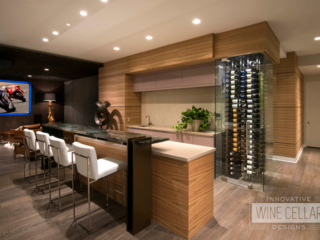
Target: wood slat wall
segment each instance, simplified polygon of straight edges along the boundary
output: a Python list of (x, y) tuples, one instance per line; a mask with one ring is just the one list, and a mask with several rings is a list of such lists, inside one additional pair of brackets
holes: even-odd
[(109, 101), (117, 114), (107, 127), (113, 129), (126, 130), (127, 124), (141, 124), (141, 95), (133, 94), (132, 84), (133, 84), (132, 74), (144, 73), (181, 67), (195, 65), (202, 63), (211, 62), (218, 58), (238, 55), (255, 52), (266, 52), (275, 63), (279, 63), (280, 55), (280, 43), (272, 31), (267, 22), (263, 22), (257, 24), (226, 32), (214, 35), (210, 34), (155, 49), (105, 63), (103, 67), (99, 69), (99, 101)]
[(185, 238), (189, 239), (203, 226), (213, 217), (213, 206), (214, 202), (213, 195), (214, 191), (213, 187), (214, 169), (213, 153), (187, 163), (159, 156), (153, 155), (152, 160), (153, 187), (152, 192), (152, 220)]
[(263, 22), (257, 24), (221, 33), (215, 35), (215, 58), (217, 59), (225, 57), (236, 56), (244, 54), (262, 52), (266, 52), (271, 59), (275, 63), (280, 63), (280, 43), (279, 41), (269, 26), (267, 22)]
[(162, 47), (152, 50), (140, 53), (127, 57), (105, 63), (103, 68), (100, 68), (99, 73), (100, 77), (110, 76), (114, 75), (127, 73), (128, 74), (134, 74), (169, 69), (185, 66), (194, 65), (206, 62), (210, 62), (214, 61), (214, 34), (209, 34), (204, 36), (177, 43)]
[(304, 119), (303, 87), (304, 85), (303, 75), (298, 67), (297, 60), (297, 55), (293, 52), (289, 52), (286, 59), (281, 59), (280, 64), (274, 65), (274, 70), (277, 80), (276, 93), (274, 96), (274, 155), (295, 158), (297, 155), (303, 143), (304, 131), (303, 125)]

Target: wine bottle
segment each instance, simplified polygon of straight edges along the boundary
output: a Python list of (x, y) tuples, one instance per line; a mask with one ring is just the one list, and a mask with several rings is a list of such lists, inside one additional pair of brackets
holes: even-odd
[(232, 103), (240, 103), (240, 99), (234, 99), (233, 98)]
[(240, 74), (240, 73), (239, 69), (234, 69), (236, 70), (232, 70), (231, 73), (230, 71), (231, 75), (235, 75), (238, 74), (236, 75)]
[(247, 109), (246, 112), (249, 113), (260, 113), (260, 110), (258, 109)]
[(258, 103), (261, 101), (258, 99), (247, 99), (247, 103)]
[(246, 92), (249, 93), (258, 93), (259, 91), (259, 89), (247, 89)]
[(248, 79), (245, 81), (249, 84), (258, 84), (259, 82), (259, 80), (257, 79)]
[(256, 78), (260, 77), (259, 76), (259, 74), (257, 73), (250, 73), (245, 76), (249, 79)]
[(246, 107), (251, 108), (260, 108), (260, 105), (258, 104), (248, 104), (248, 106)]
[(257, 172), (256, 170), (255, 170), (247, 170), (247, 174), (253, 175), (258, 173)]
[(247, 115), (248, 120), (249, 119), (258, 118), (261, 116), (257, 114), (253, 115)]
[(247, 94), (247, 98), (259, 98), (259, 94)]
[(247, 88), (259, 88), (259, 84), (247, 84)]
[[(240, 75), (236, 74), (237, 75), (231, 75), (230, 79), (233, 80), (240, 80)], [(232, 82), (232, 81), (231, 80), (231, 82)]]

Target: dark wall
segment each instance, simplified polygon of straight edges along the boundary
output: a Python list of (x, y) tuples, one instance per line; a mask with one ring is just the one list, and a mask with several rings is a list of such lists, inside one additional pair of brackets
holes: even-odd
[[(0, 116), (0, 132), (7, 131), (11, 129), (17, 128), (22, 125), (34, 124), (34, 115), (38, 115), (38, 114), (42, 115), (42, 123), (48, 123), (47, 117), (48, 115), (48, 102), (43, 102), (43, 93), (48, 92), (56, 93), (57, 101), (53, 103), (55, 118), (56, 122), (63, 122), (64, 118), (64, 82), (60, 81), (37, 80), (33, 80), (30, 78), (15, 78), (5, 77), (5, 78), (0, 75), (0, 79), (6, 80), (27, 81), (32, 83), (32, 106), (31, 115), (11, 116)], [(36, 103), (35, 98), (36, 93), (41, 96), (40, 101)]]
[(64, 122), (82, 125), (97, 126), (94, 121), (94, 115), (98, 107), (94, 104), (98, 101), (98, 76), (93, 76), (75, 80), (67, 81), (65, 82), (64, 91), (65, 95), (64, 96), (65, 101), (64, 104)]

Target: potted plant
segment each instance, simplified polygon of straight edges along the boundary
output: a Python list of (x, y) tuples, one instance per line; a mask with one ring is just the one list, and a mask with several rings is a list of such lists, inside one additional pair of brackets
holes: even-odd
[(193, 131), (198, 132), (202, 132), (206, 130), (208, 125), (210, 124), (208, 120), (210, 116), (214, 116), (214, 113), (211, 112), (206, 109), (201, 108), (197, 108), (194, 106), (192, 106), (192, 109), (188, 109), (184, 112), (180, 113), (182, 114), (181, 123), (178, 120), (178, 125), (174, 125), (173, 128), (180, 132), (183, 130), (181, 129), (186, 129), (188, 124), (191, 124), (192, 130)]

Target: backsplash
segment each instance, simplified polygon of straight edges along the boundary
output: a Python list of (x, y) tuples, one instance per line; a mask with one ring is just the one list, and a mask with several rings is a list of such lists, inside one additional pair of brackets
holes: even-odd
[[(142, 92), (142, 124), (146, 124), (147, 120), (146, 115), (149, 115), (151, 120), (152, 124), (156, 126), (167, 127), (171, 127), (181, 120), (181, 112), (185, 111), (187, 108), (191, 108), (193, 104), (197, 108), (201, 107), (207, 109), (212, 112), (216, 111), (215, 110), (215, 87), (205, 87), (201, 88), (180, 89), (172, 90), (166, 90), (158, 91)], [(211, 124), (210, 128), (212, 131), (213, 127)], [(187, 127), (191, 129), (191, 125)]]

